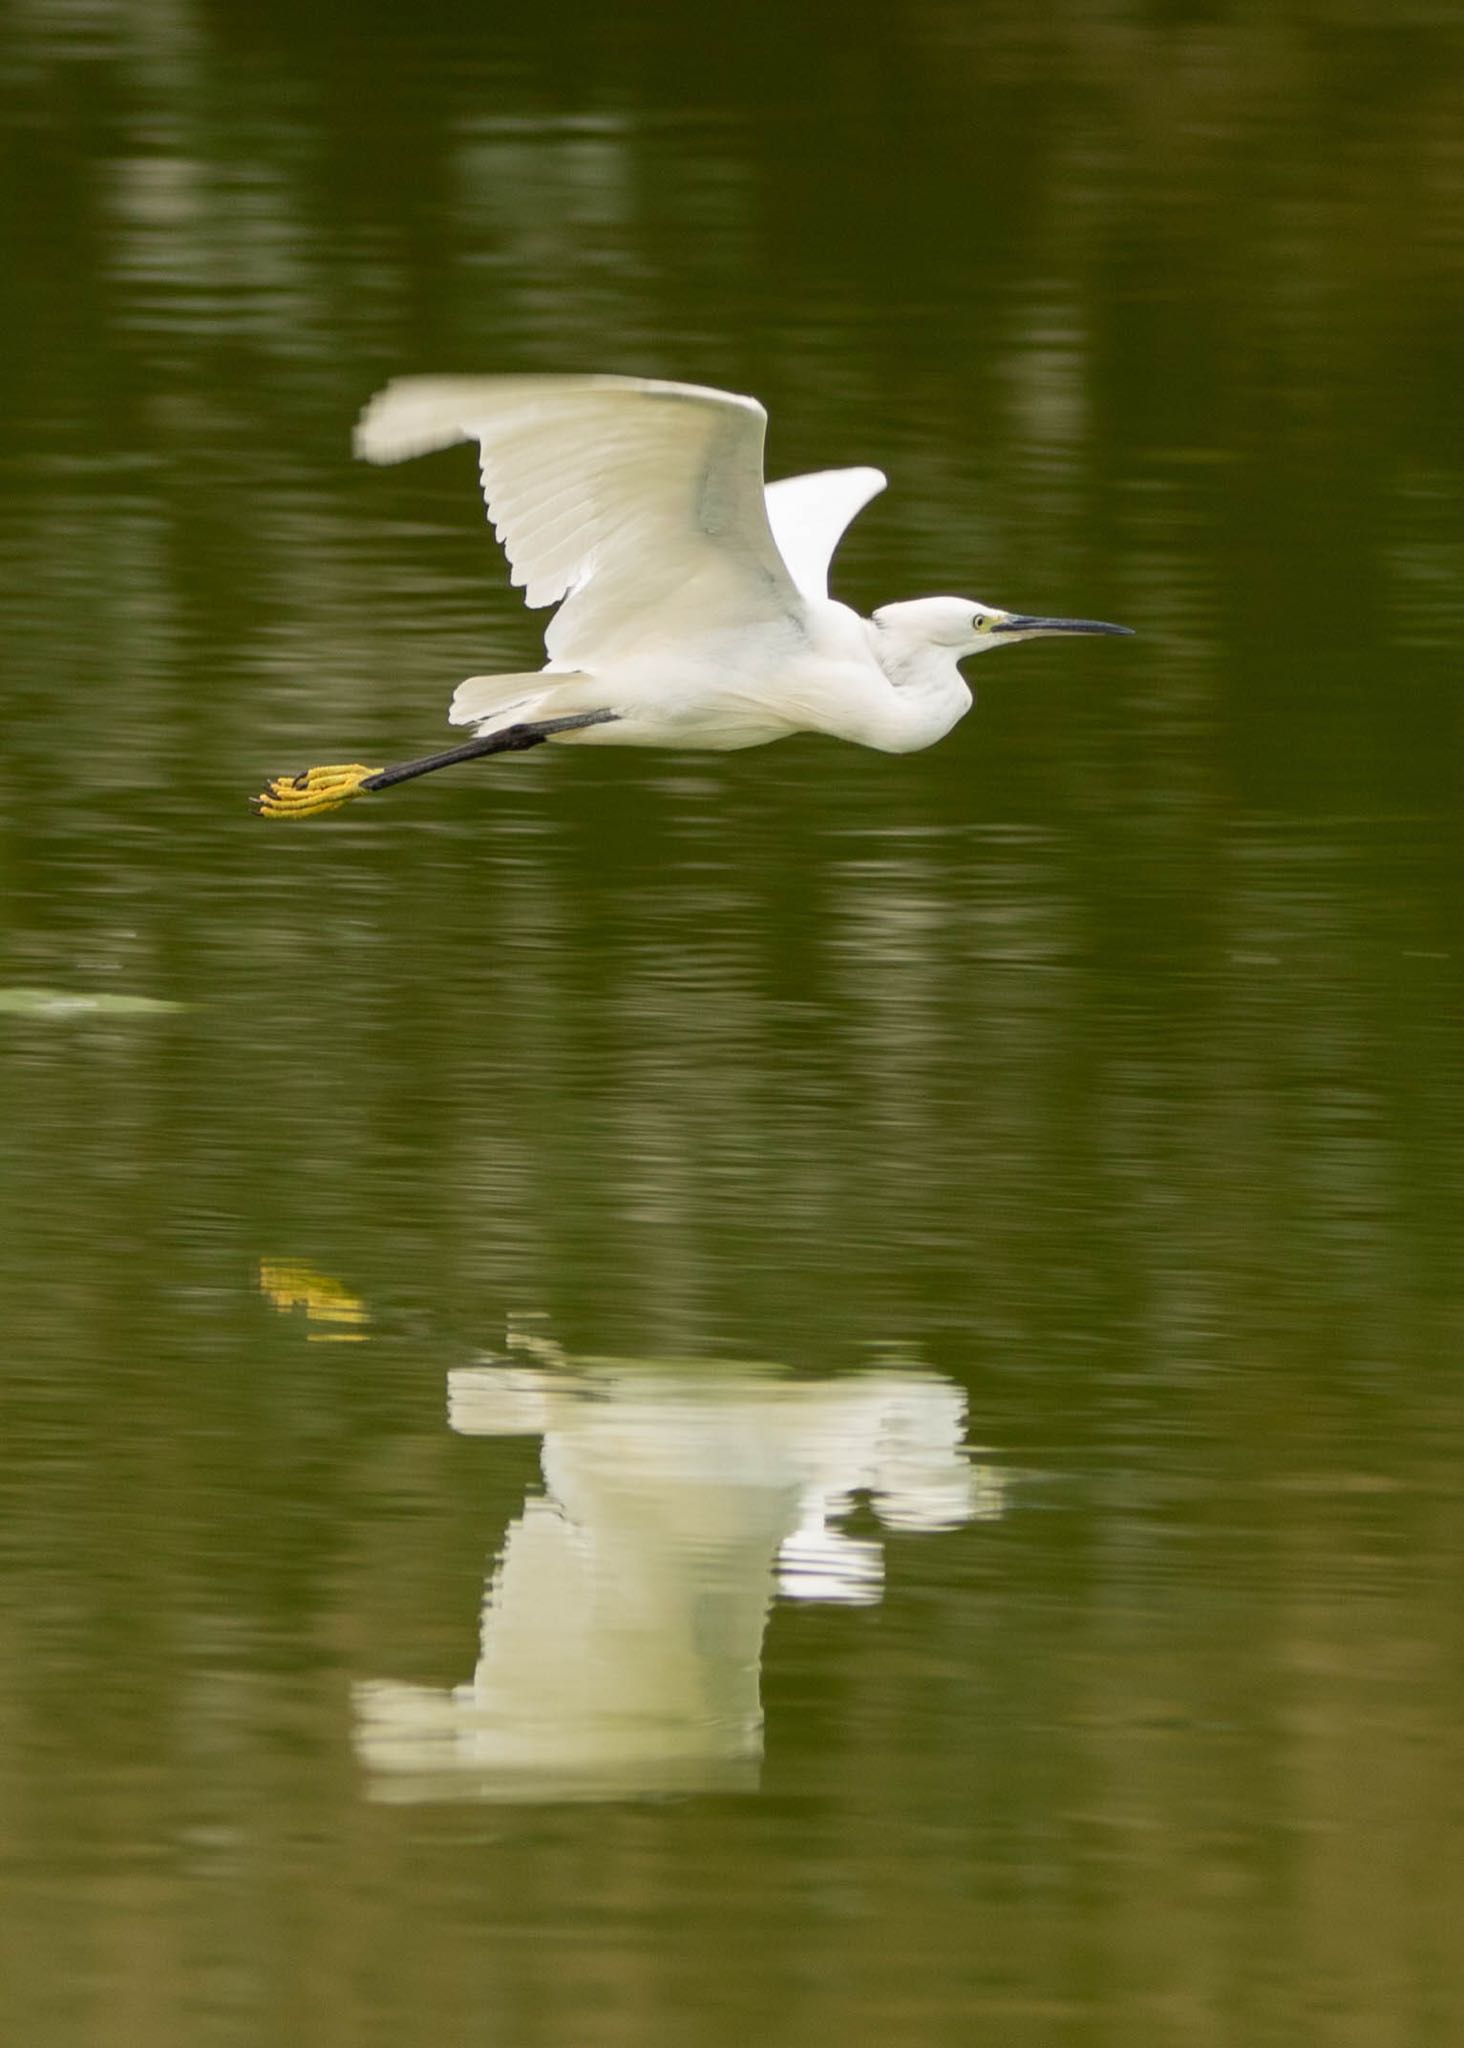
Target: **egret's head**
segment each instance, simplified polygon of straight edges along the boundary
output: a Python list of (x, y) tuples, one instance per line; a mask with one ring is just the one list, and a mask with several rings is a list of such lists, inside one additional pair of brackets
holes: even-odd
[(887, 605), (872, 614), (878, 628), (904, 647), (932, 646), (950, 650), (958, 660), (1003, 644), (1043, 635), (1129, 635), (1132, 628), (1086, 619), (1027, 615), (1006, 611), (971, 600), (952, 597), (937, 597)]

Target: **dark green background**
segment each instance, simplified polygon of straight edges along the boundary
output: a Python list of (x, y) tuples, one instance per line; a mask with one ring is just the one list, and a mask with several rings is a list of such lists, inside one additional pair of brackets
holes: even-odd
[[(0, 382), (0, 983), (179, 1002), (173, 1014), (0, 1018), (0, 1997), (25, 2048), (391, 2044), (1093, 2048), (1447, 2048), (1464, 2034), (1464, 1756), (1460, 670), (1464, 610), (1464, 36), (1457, 8), (1402, 4), (614, 7), (20, 0), (3, 13)], [(968, 1389), (972, 1437), (1009, 1486), (999, 1523), (890, 1540), (880, 1608), (778, 1607), (766, 1643), (761, 1794), (595, 1805), (374, 1804), (351, 1751), (351, 1683), (375, 1675), (449, 1686), (472, 1669), (483, 1566), (538, 1476), (533, 1442), (454, 1439), (443, 1381), (528, 1312), (577, 1355), (782, 1362), (807, 1376), (905, 1358)], [(276, 768), (429, 751), (462, 675), (533, 664), (540, 629), (509, 590), (462, 454), (382, 473), (349, 464), (355, 409), (391, 373), (534, 368), (651, 372), (753, 390), (769, 405), (772, 472), (872, 460), (892, 477), (841, 555), (838, 593), (863, 606), (934, 591), (1131, 622), (1133, 643), (1039, 644), (972, 666), (979, 707), (939, 750), (894, 760), (808, 739), (729, 759), (588, 751), (483, 765), (293, 831), (253, 821), (244, 797)], [(368, 1304), (368, 1341), (318, 1345), (258, 1292), (259, 1260), (305, 1260)]]

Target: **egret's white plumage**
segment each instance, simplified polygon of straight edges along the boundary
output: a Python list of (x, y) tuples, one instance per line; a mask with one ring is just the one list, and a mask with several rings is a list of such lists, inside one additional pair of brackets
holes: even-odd
[(862, 467), (818, 472), (781, 480), (766, 486), (767, 509), (776, 546), (803, 598), (812, 605), (828, 600), (828, 576), (834, 554), (847, 527), (868, 502), (886, 488), (887, 477), (875, 467)]
[[(947, 596), (887, 605), (866, 620), (827, 594), (828, 567), (846, 526), (887, 481), (872, 467), (831, 470), (764, 484), (765, 410), (755, 399), (691, 385), (614, 376), (416, 377), (393, 382), (367, 404), (355, 434), (358, 455), (386, 464), (465, 441), (477, 443), (488, 513), (529, 607), (558, 606), (545, 636), (547, 662), (538, 672), (468, 678), (453, 696), (450, 721), (517, 747), (539, 741), (734, 749), (802, 731), (824, 733), (897, 754), (926, 747), (946, 734), (973, 702), (958, 663), (1002, 641), (1060, 632), (1124, 633), (1100, 622), (1022, 616)], [(265, 815), (304, 815), (468, 756), (461, 750), (390, 770), (322, 769), (274, 783), (256, 805)]]
[[(756, 400), (703, 387), (623, 377), (404, 378), (388, 386), (364, 410), (356, 432), (356, 452), (374, 463), (393, 462), (460, 441), (477, 442), (487, 510), (528, 605), (560, 607), (546, 632), (547, 668), (535, 675), (472, 678), (455, 693), (451, 721), (491, 731), (501, 724), (607, 707), (617, 719), (560, 737), (579, 743), (744, 747), (800, 730), (824, 732), (896, 753), (927, 746), (945, 734), (973, 701), (957, 665), (962, 658), (1024, 631), (1006, 614), (967, 600), (941, 599), (886, 607), (869, 622), (827, 596), (828, 566), (847, 524), (887, 481), (876, 468), (835, 470), (763, 484), (764, 409)], [(1033, 620), (1026, 631), (1079, 630), (1089, 622)]]
[(551, 663), (567, 667), (593, 659), (601, 667), (694, 618), (704, 630), (786, 621), (798, 596), (771, 534), (761, 473), (765, 412), (754, 401), (684, 386), (602, 377), (407, 378), (391, 384), (367, 405), (356, 431), (356, 452), (372, 462), (393, 462), (465, 440), (478, 443), (483, 492), (494, 527), (529, 607), (561, 606), (545, 637)]

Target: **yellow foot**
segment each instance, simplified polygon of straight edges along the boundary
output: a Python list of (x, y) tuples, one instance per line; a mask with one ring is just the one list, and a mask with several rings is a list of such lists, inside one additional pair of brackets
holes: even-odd
[(263, 793), (249, 800), (255, 814), (263, 817), (296, 819), (320, 815), (335, 809), (362, 793), (362, 784), (377, 771), (360, 764), (319, 765), (294, 776), (277, 777), (270, 782)]

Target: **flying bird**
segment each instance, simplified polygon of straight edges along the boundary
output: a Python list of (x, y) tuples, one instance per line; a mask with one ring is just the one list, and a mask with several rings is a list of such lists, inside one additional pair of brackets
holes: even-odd
[(973, 703), (959, 663), (997, 646), (1044, 635), (1119, 635), (1131, 629), (1093, 620), (1020, 614), (951, 595), (888, 604), (866, 619), (828, 595), (828, 567), (846, 527), (888, 480), (871, 466), (832, 470), (764, 483), (765, 409), (756, 399), (687, 384), (603, 375), (399, 379), (369, 401), (356, 427), (355, 453), (379, 465), (475, 441), (487, 510), (529, 607), (558, 607), (545, 635), (546, 663), (535, 672), (469, 677), (454, 692), (448, 720), (475, 733), (464, 745), (394, 766), (329, 765), (275, 778), (251, 805), (264, 818), (305, 818), (467, 760), (549, 742), (732, 750), (802, 732), (822, 733), (894, 754), (926, 748), (946, 735)]

